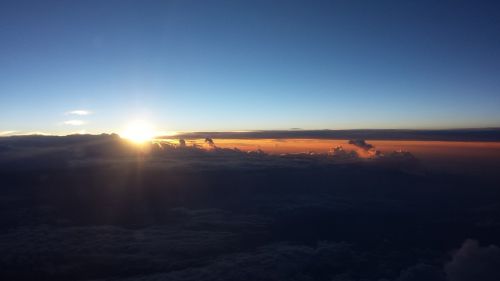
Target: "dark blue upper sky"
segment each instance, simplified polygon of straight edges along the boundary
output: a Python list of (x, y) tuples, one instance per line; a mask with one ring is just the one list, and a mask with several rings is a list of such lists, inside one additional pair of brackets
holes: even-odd
[[(15, 1), (0, 1), (0, 131), (68, 133), (84, 129), (92, 133), (117, 131), (128, 122), (137, 119), (149, 120), (162, 130), (207, 130), (378, 128), (432, 128), (500, 126), (500, 5), (492, 1), (368, 1), (109, 1)], [(91, 111), (88, 115), (70, 114), (74, 110)]]

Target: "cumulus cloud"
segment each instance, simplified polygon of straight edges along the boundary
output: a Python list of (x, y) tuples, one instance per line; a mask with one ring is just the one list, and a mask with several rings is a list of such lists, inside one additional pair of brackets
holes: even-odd
[(205, 143), (209, 145), (211, 147), (215, 147), (215, 144), (212, 138), (205, 138)]
[(378, 157), (383, 155), (380, 151), (376, 150), (374, 146), (366, 142), (365, 140), (361, 139), (355, 139), (353, 140), (349, 140), (348, 143), (354, 146), (358, 149), (357, 151), (359, 155), (359, 156), (367, 158), (373, 158)]
[(359, 158), (358, 153), (357, 154), (355, 150), (349, 151), (345, 150), (342, 146), (336, 146), (336, 147), (330, 150), (329, 153), (331, 155), (338, 158), (342, 158), (355, 159)]
[(444, 267), (449, 281), (496, 281), (500, 280), (500, 248), (495, 245), (492, 245), (481, 247), (477, 241), (469, 239), (463, 243), (461, 248), (453, 255), (453, 259)]
[(361, 139), (357, 139), (355, 140), (349, 140), (349, 142), (348, 143), (353, 145), (364, 150), (369, 150), (374, 148), (374, 146), (370, 144), (368, 144), (365, 140)]
[(92, 114), (92, 112), (87, 110), (74, 110), (66, 112), (67, 115), (73, 115), (84, 116)]

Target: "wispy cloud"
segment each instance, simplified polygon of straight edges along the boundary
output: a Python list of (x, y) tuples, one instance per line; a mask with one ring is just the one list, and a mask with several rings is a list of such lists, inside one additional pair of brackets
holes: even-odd
[(70, 115), (75, 115), (84, 116), (92, 114), (92, 112), (87, 110), (72, 110), (74, 111), (70, 111), (65, 114)]
[(72, 120), (68, 120), (63, 122), (63, 124), (68, 125), (76, 126), (80, 126), (86, 124), (86, 121), (74, 119)]

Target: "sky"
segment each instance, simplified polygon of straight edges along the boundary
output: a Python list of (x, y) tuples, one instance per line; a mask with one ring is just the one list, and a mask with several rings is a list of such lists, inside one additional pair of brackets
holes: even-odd
[(500, 5), (492, 1), (346, 1), (112, 1), (16, 1), (0, 1), (0, 134), (39, 132), (65, 134), (77, 132), (100, 133), (118, 132), (131, 122), (142, 119), (162, 131), (206, 131), (300, 129), (427, 128), (500, 127)]

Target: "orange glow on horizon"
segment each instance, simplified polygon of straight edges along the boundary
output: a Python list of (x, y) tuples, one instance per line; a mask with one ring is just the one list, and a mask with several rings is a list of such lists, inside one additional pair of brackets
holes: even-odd
[[(442, 141), (417, 141), (395, 140), (367, 140), (366, 142), (373, 145), (376, 150), (380, 150), (383, 154), (398, 150), (406, 150), (418, 157), (432, 157), (434, 158), (456, 156), (483, 158), (495, 158), (500, 159), (500, 142), (464, 142)], [(348, 143), (348, 140), (332, 139), (214, 139), (215, 146), (222, 148), (236, 148), (245, 151), (254, 151), (259, 149), (267, 153), (273, 154), (296, 153), (312, 152), (315, 153), (326, 153), (336, 146), (341, 146), (347, 150), (356, 150), (361, 157), (368, 156), (369, 153), (360, 149), (353, 145)], [(196, 144), (203, 147), (204, 139), (186, 139), (188, 145)], [(177, 144), (179, 140), (173, 139), (162, 139), (172, 144)]]

